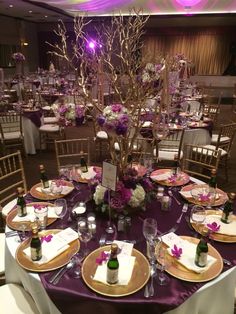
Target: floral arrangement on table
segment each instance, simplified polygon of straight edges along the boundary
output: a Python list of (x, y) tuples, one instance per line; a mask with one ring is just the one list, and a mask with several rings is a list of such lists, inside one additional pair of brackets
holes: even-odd
[(25, 61), (25, 57), (21, 52), (17, 52), (12, 54), (12, 59), (16, 62), (21, 62)]
[(162, 70), (163, 72), (164, 60), (163, 63), (157, 64), (151, 63), (147, 63), (142, 73), (142, 82), (147, 83), (153, 82), (154, 81), (158, 81), (160, 78)]
[(53, 112), (54, 110), (55, 115), (59, 117), (59, 123), (64, 126), (69, 126), (75, 124), (76, 120), (77, 119), (81, 119), (83, 120), (85, 116), (85, 107), (81, 105), (76, 105), (73, 103), (61, 103), (57, 104), (53, 104), (52, 107)]
[[(124, 176), (117, 181), (116, 191), (110, 191), (110, 205), (112, 212), (112, 216), (115, 217), (120, 213), (127, 214), (133, 211), (138, 208), (138, 209), (142, 208), (146, 200), (150, 197), (153, 190), (153, 185), (148, 178), (140, 177), (138, 176), (138, 172), (133, 168), (127, 168), (123, 175)], [(94, 200), (98, 210), (102, 212), (108, 212), (109, 205), (108, 203), (109, 201), (108, 196), (109, 198), (108, 190), (99, 183), (95, 187), (95, 191), (93, 195), (93, 200)]]
[(105, 107), (101, 115), (98, 116), (97, 120), (99, 125), (105, 129), (103, 130), (109, 131), (107, 132), (112, 132), (117, 135), (124, 135), (126, 134), (130, 124), (130, 117), (129, 117), (127, 108), (126, 108), (120, 104), (114, 104)]

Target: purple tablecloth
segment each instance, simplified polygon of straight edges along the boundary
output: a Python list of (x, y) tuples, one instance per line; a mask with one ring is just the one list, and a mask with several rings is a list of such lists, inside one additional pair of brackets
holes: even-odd
[(41, 126), (41, 122), (42, 112), (41, 110), (38, 110), (34, 111), (25, 111), (23, 112), (23, 116), (31, 120), (36, 126), (37, 127), (39, 128)]
[[(91, 311), (96, 311), (96, 313), (125, 313), (129, 311), (131, 313), (153, 313), (157, 314), (165, 312), (179, 306), (205, 283), (193, 283), (180, 280), (170, 276), (170, 283), (166, 286), (159, 286), (155, 282), (155, 297), (148, 299), (144, 299), (144, 288), (129, 296), (118, 298), (105, 297), (96, 293), (86, 286), (82, 279), (73, 279), (69, 274), (65, 274), (56, 286), (49, 284), (48, 279), (52, 276), (52, 272), (40, 273), (41, 280), (48, 294), (59, 310), (63, 313), (68, 314), (77, 312), (81, 314)], [(158, 228), (161, 232), (165, 232), (174, 226), (181, 212), (184, 201), (177, 191), (176, 197), (183, 202), (179, 206), (173, 198), (172, 202), (171, 211), (165, 212), (160, 210), (160, 204), (156, 199), (146, 205), (146, 211), (138, 212), (132, 216), (132, 229), (127, 233), (118, 234), (118, 239), (124, 239), (137, 240), (136, 248), (145, 254), (146, 246), (142, 232), (142, 222), (145, 217), (152, 217), (157, 219), (158, 224)], [(87, 185), (82, 184), (78, 184), (80, 190), (75, 190), (66, 198), (70, 212), (74, 204), (81, 199), (86, 199), (89, 194)], [(212, 244), (221, 254), (225, 258), (236, 264), (235, 255), (235, 244), (214, 242)], [(107, 219), (105, 219), (97, 213), (97, 230), (96, 237), (87, 244), (92, 251), (97, 248), (100, 237), (104, 230)], [(176, 232), (177, 234), (182, 235), (193, 236), (193, 232), (189, 227), (185, 219), (182, 219), (182, 222)], [(59, 228), (61, 223), (59, 220), (49, 226), (53, 229)], [(93, 202), (87, 202), (87, 211), (93, 211)], [(70, 221), (67, 226), (74, 227), (76, 222)], [(33, 201), (32, 196), (27, 196), (28, 201)]]

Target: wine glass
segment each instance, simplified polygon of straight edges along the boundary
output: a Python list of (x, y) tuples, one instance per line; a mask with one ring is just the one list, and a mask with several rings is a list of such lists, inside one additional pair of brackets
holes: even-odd
[(200, 224), (201, 224), (205, 221), (206, 217), (206, 211), (204, 207), (199, 205), (194, 205), (191, 210), (190, 216), (192, 221), (196, 224), (196, 229), (200, 231)]
[(150, 244), (156, 236), (157, 234), (157, 221), (155, 219), (151, 218), (146, 218), (143, 222), (143, 227), (142, 231), (147, 243), (147, 256), (149, 256), (149, 252)]
[(89, 249), (87, 248), (87, 244), (92, 238), (92, 233), (91, 229), (89, 225), (89, 223), (86, 218), (80, 218), (78, 221), (78, 236), (81, 242), (82, 241), (85, 245), (85, 247), (82, 253), (84, 257), (88, 255), (89, 253)]
[(159, 265), (158, 268), (160, 271), (157, 277), (157, 281), (159, 285), (163, 286), (168, 284), (170, 279), (169, 278), (164, 272), (169, 266), (169, 264), (167, 248), (163, 242), (161, 237), (160, 239), (159, 237), (158, 242), (156, 245), (156, 249), (155, 252), (157, 261)]
[[(54, 210), (58, 217), (62, 219), (64, 218), (67, 213), (67, 203), (65, 199), (62, 198), (60, 199), (55, 200), (54, 204), (55, 206), (54, 205)], [(61, 227), (63, 228), (65, 226), (62, 222)]]

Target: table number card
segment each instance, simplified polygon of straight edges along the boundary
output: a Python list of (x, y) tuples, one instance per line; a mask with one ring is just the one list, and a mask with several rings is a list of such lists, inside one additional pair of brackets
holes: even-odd
[(111, 190), (116, 191), (117, 175), (117, 166), (114, 165), (108, 162), (103, 161), (102, 174), (102, 186), (103, 186)]

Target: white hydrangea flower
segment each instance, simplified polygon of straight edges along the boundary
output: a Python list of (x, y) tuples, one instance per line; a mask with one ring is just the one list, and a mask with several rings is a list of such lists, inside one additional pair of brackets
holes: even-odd
[(131, 207), (136, 207), (140, 206), (140, 204), (144, 201), (145, 197), (145, 191), (141, 185), (137, 185), (135, 191), (134, 189), (131, 197), (128, 203)]
[(96, 204), (97, 205), (98, 205), (102, 204), (104, 200), (104, 196), (106, 189), (106, 188), (100, 185), (99, 184), (96, 188), (95, 192), (93, 197)]

